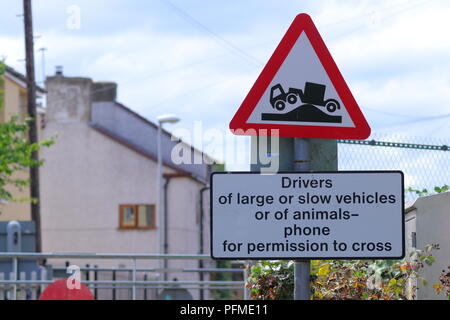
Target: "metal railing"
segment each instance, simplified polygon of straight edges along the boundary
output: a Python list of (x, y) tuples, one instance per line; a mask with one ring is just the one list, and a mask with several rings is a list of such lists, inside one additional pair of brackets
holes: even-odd
[[(99, 279), (90, 280), (89, 277), (81, 282), (86, 285), (91, 289), (131, 289), (131, 299), (136, 301), (136, 293), (137, 289), (165, 289), (169, 288), (184, 289), (214, 290), (225, 289), (244, 290), (244, 299), (247, 295), (245, 286), (246, 272), (245, 268), (160, 268), (137, 268), (137, 260), (207, 260), (212, 261), (209, 255), (189, 254), (107, 254), (85, 253), (23, 253), (25, 252), (9, 253), (0, 253), (0, 261), (11, 260), (12, 271), (9, 280), (0, 278), (0, 289), (8, 290), (12, 290), (11, 299), (16, 300), (18, 288), (34, 288), (51, 284), (54, 280), (29, 280), (19, 279), (19, 263), (20, 259), (34, 259), (38, 260), (49, 259), (74, 259), (105, 260), (130, 260), (132, 267), (118, 268), (90, 267), (79, 267), (81, 272), (99, 271), (118, 272), (129, 272), (131, 275), (131, 280), (97, 280)], [(228, 272), (241, 273), (244, 281), (206, 280), (201, 281), (195, 280), (137, 280), (137, 272), (155, 272), (159, 273), (180, 272), (196, 273)], [(66, 271), (65, 267), (53, 267), (52, 270), (59, 271)]]

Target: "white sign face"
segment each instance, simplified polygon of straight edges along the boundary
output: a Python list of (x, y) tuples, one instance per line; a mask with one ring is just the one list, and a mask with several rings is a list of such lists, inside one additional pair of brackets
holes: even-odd
[[(270, 124), (285, 124), (317, 126), (331, 125), (337, 127), (354, 127), (354, 124), (312, 46), (306, 34), (303, 32), (276, 74), (268, 88), (265, 92), (248, 119), (247, 123)], [(277, 119), (265, 118), (261, 115), (279, 114), (284, 112), (285, 116), (282, 122)], [(290, 115), (295, 115), (299, 115), (303, 119), (311, 119), (311, 121), (295, 119), (288, 121)], [(330, 104), (327, 109), (327, 103), (328, 99), (334, 99), (335, 104)], [(284, 101), (282, 105), (277, 105), (277, 101)], [(290, 100), (294, 98), (295, 102)]]
[(404, 196), (403, 173), (399, 171), (340, 171), (342, 172), (290, 173), (264, 174), (243, 172), (229, 173), (213, 173), (211, 177), (211, 256), (218, 259), (397, 259), (404, 257)]

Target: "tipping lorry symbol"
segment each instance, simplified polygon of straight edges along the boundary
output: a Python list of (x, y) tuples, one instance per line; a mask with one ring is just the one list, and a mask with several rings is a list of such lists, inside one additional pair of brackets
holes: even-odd
[(281, 84), (276, 84), (271, 88), (270, 97), (270, 103), (274, 109), (281, 111), (285, 109), (287, 103), (293, 105), (297, 103), (299, 98), (303, 104), (315, 105), (325, 107), (328, 112), (332, 113), (341, 108), (338, 101), (334, 99), (330, 99), (324, 100), (326, 86), (318, 83), (306, 82), (303, 90), (295, 88), (289, 88), (288, 92), (285, 92)]

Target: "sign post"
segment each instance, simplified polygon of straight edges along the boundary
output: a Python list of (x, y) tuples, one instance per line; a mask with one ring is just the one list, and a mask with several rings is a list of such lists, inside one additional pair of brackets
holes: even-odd
[[(313, 170), (314, 171), (337, 171), (338, 166), (337, 159), (337, 141), (330, 139), (311, 139), (295, 138), (294, 145), (294, 149), (293, 153), (295, 154), (294, 165), (295, 171), (306, 172)], [(294, 266), (294, 300), (309, 300), (310, 296), (310, 261), (306, 260), (296, 260)]]
[[(310, 261), (306, 260), (296, 260), (294, 263), (294, 300), (310, 300)], [(295, 160), (295, 171), (310, 171), (311, 169), (310, 143), (309, 139), (295, 138), (294, 148)]]

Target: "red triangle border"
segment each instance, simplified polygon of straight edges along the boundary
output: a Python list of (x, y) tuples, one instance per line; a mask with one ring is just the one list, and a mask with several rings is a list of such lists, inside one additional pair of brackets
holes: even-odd
[[(371, 130), (366, 120), (338, 68), (313, 22), (309, 15), (302, 13), (296, 17), (259, 76), (230, 123), (229, 127), (234, 134), (241, 135), (270, 135), (284, 137), (319, 138), (334, 139), (365, 139), (369, 137)], [(248, 119), (265, 92), (294, 45), (304, 31), (310, 42), (348, 113), (356, 127), (316, 126), (297, 125), (287, 124), (263, 124), (247, 123)], [(270, 132), (274, 129), (278, 129), (278, 133)]]

